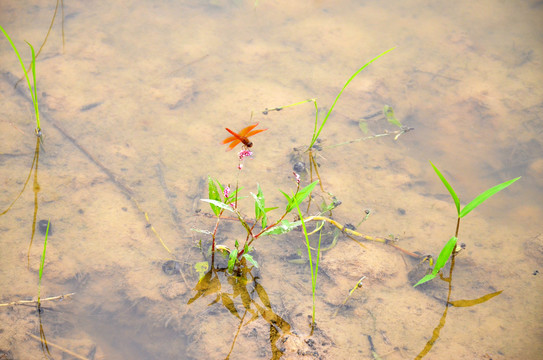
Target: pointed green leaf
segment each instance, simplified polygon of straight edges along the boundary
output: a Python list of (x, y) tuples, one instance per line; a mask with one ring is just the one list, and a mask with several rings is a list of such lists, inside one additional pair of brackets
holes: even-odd
[(285, 197), (286, 198), (288, 202), (286, 208), (286, 212), (287, 214), (290, 210), (288, 209), (292, 209), (294, 202), (294, 198), (292, 198), (287, 194), (284, 192), (280, 190), (279, 190)]
[(432, 274), (427, 274), (412, 287), (415, 287), (419, 285), (429, 281), (436, 277), (436, 275)]
[(437, 275), (440, 270), (444, 267), (456, 246), (457, 240), (457, 238), (453, 236), (449, 240), (443, 248), (440, 253), (436, 261), (434, 268), (432, 272), (433, 275)]
[(252, 264), (257, 268), (259, 267), (258, 264), (250, 254), (246, 253), (244, 253), (242, 257), (246, 259), (246, 260)]
[(287, 220), (282, 220), (280, 223), (264, 232), (262, 235), (269, 235), (282, 234), (287, 233), (300, 226), (301, 225), (301, 221), (291, 222)]
[(258, 221), (262, 218), (262, 228), (265, 228), (267, 225), (267, 221), (266, 210), (264, 204), (265, 200), (261, 189), (259, 185), (257, 184), (258, 191), (256, 195), (253, 193), (251, 193), (255, 201), (255, 220)]
[(316, 185), (319, 181), (317, 180), (302, 189), (297, 192), (292, 198), (287, 195), (281, 191), (289, 200), (289, 204), (287, 206), (286, 211), (287, 213), (291, 211), (294, 207), (299, 206), (303, 201), (312, 191)]
[(238, 249), (234, 249), (230, 254), (228, 262), (228, 271), (231, 272), (232, 272), (234, 267), (237, 260)]
[(431, 280), (436, 277), (439, 271), (444, 267), (456, 246), (457, 238), (453, 236), (442, 249), (439, 256), (435, 263), (432, 273), (426, 275), (413, 286), (415, 287), (426, 282)]
[[(208, 187), (209, 199), (221, 202), (221, 198), (215, 182), (209, 175), (208, 178)], [(213, 212), (216, 216), (219, 216), (220, 212), (219, 208), (211, 203), (210, 202), (210, 206)]]
[(460, 219), (465, 216), (474, 209), (490, 197), (509, 186), (513, 183), (520, 179), (520, 177), (516, 178), (497, 185), (485, 191), (479, 195), (469, 203), (465, 206), (459, 214)]
[[(223, 203), (223, 202), (210, 199), (202, 199), (200, 200), (211, 204), (228, 211), (233, 212), (235, 212), (234, 211), (230, 205), (226, 204)], [(216, 214), (217, 216), (219, 215), (217, 214)]]
[(457, 213), (459, 216), (460, 212), (460, 203), (459, 199), (451, 185), (449, 184), (445, 178), (433, 163), (430, 161), (431, 164), (437, 174), (451, 195), (454, 201), (455, 205), (457, 209)]

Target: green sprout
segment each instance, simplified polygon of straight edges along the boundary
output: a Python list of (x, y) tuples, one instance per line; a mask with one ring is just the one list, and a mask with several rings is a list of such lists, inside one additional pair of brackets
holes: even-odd
[(30, 43), (25, 41), (29, 46), (31, 50), (32, 59), (31, 62), (31, 67), (33, 81), (32, 86), (30, 80), (29, 75), (26, 69), (23, 61), (15, 45), (12, 40), (7, 33), (0, 25), (0, 29), (8, 40), (18, 58), (25, 75), (34, 106), (36, 121), (36, 132), (37, 136), (41, 137), (41, 131), (37, 93), (36, 70), (35, 65), (36, 55), (33, 47)]
[(425, 276), (414, 285), (415, 287), (428, 281), (436, 277), (440, 270), (444, 267), (451, 255), (454, 255), (458, 238), (460, 219), (464, 217), (473, 210), (493, 195), (506, 188), (521, 178), (519, 177), (512, 179), (497, 185), (487, 190), (480, 194), (469, 203), (461, 209), (459, 198), (453, 188), (434, 164), (430, 162), (434, 170), (449, 192), (454, 201), (458, 216), (455, 236), (451, 237), (442, 249), (433, 269), (431, 273)]
[(314, 145), (323, 129), (337, 102), (345, 89), (350, 83), (359, 73), (376, 60), (391, 51), (396, 47), (389, 49), (373, 58), (356, 71), (348, 80), (343, 87), (337, 96), (332, 105), (328, 111), (320, 126), (318, 126), (318, 108), (316, 100), (314, 102), (316, 110), (316, 114), (315, 125), (313, 134), (311, 142), (309, 146), (310, 149)]

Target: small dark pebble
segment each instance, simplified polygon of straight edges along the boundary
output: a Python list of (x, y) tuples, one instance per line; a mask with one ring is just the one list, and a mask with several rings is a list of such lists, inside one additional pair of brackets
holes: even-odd
[(164, 273), (171, 276), (171, 275), (175, 275), (180, 273), (180, 264), (178, 261), (174, 260), (168, 260), (162, 265), (162, 269)]
[[(40, 234), (45, 235), (47, 231), (48, 222), (50, 221), (46, 220), (40, 220), (38, 223), (38, 229), (40, 233)], [(53, 234), (52, 224), (49, 224), (49, 230), (48, 234), (49, 236)]]
[(536, 270), (533, 272), (534, 277), (535, 276), (539, 274), (539, 272), (540, 271)]
[(293, 166), (293, 171), (294, 171), (299, 174), (306, 171), (306, 166), (304, 162), (300, 161), (298, 162), (296, 162)]
[(402, 208), (398, 208), (397, 211), (400, 215), (404, 215), (406, 214), (406, 210)]

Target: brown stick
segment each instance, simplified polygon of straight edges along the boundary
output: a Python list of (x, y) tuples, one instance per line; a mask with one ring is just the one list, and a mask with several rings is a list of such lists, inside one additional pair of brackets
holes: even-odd
[[(34, 300), (27, 300), (13, 301), (8, 303), (4, 303), (0, 304), (0, 307), (29, 304), (34, 303), (38, 304), (38, 302), (37, 298), (36, 300), (32, 299)], [(57, 296), (40, 299), (40, 302), (46, 301), (57, 300), (62, 300), (67, 297), (73, 296), (76, 293), (70, 293), (66, 294)]]

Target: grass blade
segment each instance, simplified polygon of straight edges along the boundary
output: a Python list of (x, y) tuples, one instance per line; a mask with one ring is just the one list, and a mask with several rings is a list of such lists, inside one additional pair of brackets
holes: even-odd
[(509, 186), (521, 178), (520, 176), (516, 178), (497, 185), (485, 191), (479, 195), (469, 203), (465, 206), (459, 214), (460, 219), (465, 216), (474, 209), (490, 197)]
[(440, 270), (444, 267), (455, 248), (457, 242), (457, 238), (453, 236), (449, 240), (446, 244), (441, 251), (435, 264), (431, 274), (427, 274), (413, 286), (415, 287), (426, 282), (431, 280), (436, 277)]
[(32, 45), (27, 41), (25, 41), (29, 46), (31, 50), (32, 59), (31, 62), (31, 66), (33, 81), (33, 89), (30, 89), (33, 102), (34, 106), (37, 125), (37, 129), (39, 132), (40, 128), (39, 111), (37, 95), (37, 91), (36, 70), (36, 61), (35, 63), (36, 58), (34, 49)]
[(458, 239), (454, 236), (449, 239), (449, 240), (443, 248), (440, 253), (437, 260), (436, 261), (434, 268), (432, 272), (433, 275), (437, 275), (439, 271), (443, 268), (451, 255), (456, 246), (457, 240)]
[[(345, 84), (342, 89), (337, 96), (329, 110), (326, 115), (319, 129), (316, 133), (314, 132), (312, 140), (309, 146), (310, 149), (313, 146), (320, 134), (329, 117), (333, 110), (337, 102), (345, 89), (354, 78), (363, 70), (373, 62), (379, 58), (383, 56), (394, 49), (396, 48), (394, 47), (382, 53), (375, 57), (365, 64), (354, 73), (348, 80)], [(317, 125), (316, 123), (315, 127), (316, 130)], [(317, 117), (316, 122), (317, 122), (318, 118)], [(316, 107), (316, 101), (315, 104)]]
[[(12, 40), (4, 29), (4, 28), (0, 26), (0, 29), (8, 40), (12, 47), (19, 61), (24, 73), (27, 83), (30, 92), (33, 100), (36, 114), (37, 131), (40, 129), (39, 114), (37, 102), (37, 92), (33, 91), (30, 81), (29, 76), (23, 61), (15, 45)], [(33, 66), (32, 66), (34, 74), (34, 90), (36, 86), (35, 69), (35, 59), (34, 50), (31, 45), (27, 42), (30, 46), (32, 51), (32, 60)]]
[(445, 178), (433, 163), (430, 160), (430, 163), (437, 174), (451, 195), (454, 201), (455, 205), (457, 209), (457, 214), (460, 215), (460, 203), (459, 199), (451, 185), (449, 184)]

